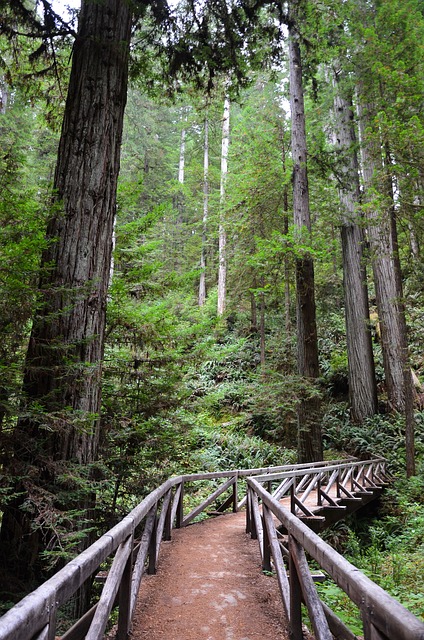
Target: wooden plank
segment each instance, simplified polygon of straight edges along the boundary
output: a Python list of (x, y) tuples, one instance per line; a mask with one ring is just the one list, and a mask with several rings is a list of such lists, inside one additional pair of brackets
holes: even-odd
[[(302, 592), (299, 578), (293, 556), (289, 552), (290, 594), (290, 614), (289, 618), (290, 628), (290, 640), (303, 640), (302, 619), (302, 611), (301, 607), (302, 603)], [(291, 546), (290, 541), (290, 535), (288, 540), (289, 547)]]
[(150, 540), (154, 525), (156, 513), (156, 506), (153, 506), (146, 519), (144, 530), (139, 547), (136, 560), (134, 565), (132, 577), (131, 596), (131, 605), (130, 616), (132, 618), (139, 589), (144, 570), (150, 543)]
[(339, 490), (338, 495), (339, 499), (341, 497), (340, 494), (341, 493), (342, 493), (348, 498), (352, 500), (358, 501), (362, 500), (358, 497), (354, 496), (354, 494), (352, 493), (341, 484), (339, 484), (338, 487)]
[(250, 495), (252, 491), (250, 487), (247, 488), (246, 497), (246, 523), (245, 530), (246, 534), (250, 534), (251, 532), (251, 510), (250, 499)]
[(163, 538), (166, 542), (171, 540), (172, 532), (172, 500), (171, 502), (172, 494), (172, 489), (170, 492), (170, 499), (167, 507), (165, 519), (164, 528)]
[(294, 479), (292, 478), (286, 478), (277, 488), (273, 493), (273, 497), (276, 499), (280, 499), (290, 488), (294, 481)]
[(293, 497), (293, 504), (301, 510), (306, 516), (310, 517), (314, 517), (314, 513), (299, 500), (295, 494)]
[(171, 529), (173, 528), (178, 508), (179, 508), (179, 502), (182, 488), (182, 484), (180, 484), (177, 488), (172, 502), (171, 515), (170, 519)]
[(163, 501), (157, 527), (156, 542), (157, 547), (156, 548), (156, 559), (159, 555), (159, 552), (164, 530), (165, 522), (172, 495), (171, 488), (165, 495)]
[(327, 492), (322, 489), (320, 489), (320, 494), (331, 506), (343, 508), (344, 507), (340, 507), (337, 503)]
[(97, 607), (97, 603), (87, 611), (77, 622), (60, 637), (60, 640), (83, 640), (85, 637), (92, 621)]
[(47, 625), (35, 636), (34, 636), (33, 640), (50, 640), (49, 627), (49, 625)]
[(263, 539), (262, 554), (261, 552), (262, 558), (262, 570), (265, 572), (272, 572), (271, 557), (271, 553), (270, 542), (268, 534), (268, 529), (264, 523), (264, 516), (262, 513), (262, 523)]
[(153, 522), (153, 526), (150, 538), (148, 550), (148, 560), (147, 573), (150, 575), (155, 575), (157, 567), (157, 524), (158, 526), (157, 509), (155, 515)]
[(127, 640), (131, 627), (131, 620), (132, 616), (131, 605), (132, 564), (134, 540), (132, 542), (132, 547), (125, 565), (121, 580), (118, 594), (119, 602), (119, 608), (118, 625), (116, 637), (116, 640)]
[(333, 634), (334, 640), (358, 640), (358, 638), (340, 619), (332, 610), (328, 605), (321, 601), (321, 604), (329, 626), (331, 633)]
[(133, 534), (125, 542), (120, 545), (116, 553), (99, 601), (90, 627), (85, 637), (85, 640), (99, 640), (104, 633), (121, 581), (128, 559), (132, 551), (133, 541)]
[(252, 518), (254, 525), (254, 534), (251, 538), (258, 539), (259, 543), (259, 547), (261, 552), (262, 557), (263, 543), (263, 537), (262, 522), (260, 514), (258, 501), (257, 497), (254, 493), (251, 497), (251, 502)]
[(238, 511), (238, 474), (235, 479), (235, 481), (233, 485), (233, 513), (237, 513)]
[(223, 503), (220, 504), (213, 513), (213, 515), (217, 514), (218, 513), (224, 513), (229, 507), (234, 505), (234, 495), (232, 494), (226, 498)]
[(283, 560), (282, 551), (278, 539), (272, 515), (267, 507), (263, 507), (263, 514), (265, 527), (267, 531), (269, 543), (280, 592), (283, 604), (284, 611), (288, 620), (290, 613), (290, 588), (285, 565)]
[[(304, 490), (300, 499), (301, 502), (304, 503), (310, 494), (315, 488), (320, 481), (322, 477), (322, 472), (319, 472), (313, 477), (305, 490)], [(299, 484), (296, 494), (300, 491), (300, 487), (301, 485)]]
[(232, 477), (219, 487), (200, 505), (191, 511), (191, 513), (186, 516), (183, 521), (182, 526), (186, 526), (190, 522), (215, 500), (235, 482), (236, 478)]
[(316, 640), (334, 640), (330, 630), (314, 583), (311, 574), (302, 545), (291, 535), (289, 538), (289, 546), (290, 556), (296, 569), (297, 578), (300, 583), (302, 594), (309, 614), (310, 622), (311, 622)]
[(176, 528), (180, 528), (183, 526), (184, 514), (184, 482), (182, 482), (179, 487), (179, 496), (177, 505), (176, 520)]

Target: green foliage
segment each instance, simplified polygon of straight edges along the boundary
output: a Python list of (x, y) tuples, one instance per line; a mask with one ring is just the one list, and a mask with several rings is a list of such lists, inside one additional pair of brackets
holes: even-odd
[[(395, 473), (401, 473), (405, 467), (405, 441), (403, 417), (398, 415), (387, 416), (383, 415), (377, 415), (367, 420), (361, 425), (356, 425), (350, 422), (348, 408), (340, 404), (332, 404), (323, 418), (323, 433), (326, 446), (347, 452), (363, 459), (368, 458), (382, 456), (388, 459), (390, 470)], [(423, 455), (424, 435), (424, 421), (422, 413), (416, 413), (416, 449), (419, 456)]]
[(204, 426), (193, 429), (192, 436), (195, 449), (192, 459), (193, 467), (197, 472), (234, 469), (259, 468), (265, 466), (275, 466), (294, 462), (296, 454), (294, 449), (287, 449), (277, 445), (266, 442), (260, 437), (249, 435), (239, 425), (232, 423), (225, 423), (218, 429)]

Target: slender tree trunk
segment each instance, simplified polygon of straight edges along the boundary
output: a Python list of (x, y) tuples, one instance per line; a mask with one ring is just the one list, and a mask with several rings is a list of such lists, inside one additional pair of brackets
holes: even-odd
[[(258, 328), (257, 323), (257, 307), (255, 294), (252, 290), (250, 293), (250, 298), (251, 320), (251, 331), (256, 333)], [(256, 289), (256, 279), (254, 279), (253, 286), (254, 289)]]
[[(296, 19), (297, 2), (293, 2), (291, 6), (292, 14), (289, 21), (290, 98), (292, 122), (293, 195), (294, 223), (301, 233), (310, 232), (311, 228), (309, 204), (309, 192), (307, 170), (307, 155), (301, 57)], [(308, 254), (296, 260), (296, 298), (298, 354), (298, 372), (305, 382), (314, 386), (319, 374), (314, 282), (314, 271), (313, 260)], [(319, 414), (320, 410), (320, 403), (317, 393), (306, 391), (298, 405), (298, 462), (305, 462), (321, 460), (323, 455)]]
[(186, 130), (184, 125), (181, 131), (180, 144), (179, 164), (178, 171), (178, 181), (180, 184), (184, 184), (185, 170), (185, 154), (186, 134)]
[[(54, 185), (54, 196), (47, 233), (50, 242), (42, 257), (39, 291), (41, 306), (34, 320), (26, 361), (24, 387), (28, 402), (24, 417), (20, 419), (14, 434), (15, 452), (8, 469), (9, 475), (22, 478), (17, 489), (22, 495), (7, 507), (2, 520), (1, 545), (8, 549), (8, 561), (15, 574), (26, 579), (38, 572), (39, 560), (38, 553), (52, 536), (52, 530), (39, 523), (43, 508), (50, 511), (87, 508), (87, 498), (59, 499), (54, 493), (65, 490), (59, 479), (68, 461), (86, 466), (96, 459), (99, 440), (99, 419), (106, 304), (111, 261), (112, 239), (123, 116), (126, 101), (131, 14), (129, 5), (123, 0), (105, 0), (101, 3), (82, 1), (79, 32), (74, 46), (71, 73), (58, 154)], [(31, 510), (19, 508), (27, 499), (32, 506)]]
[(264, 289), (265, 283), (263, 275), (261, 278), (261, 286), (262, 290), (260, 294), (260, 328), (260, 361), (262, 370), (263, 372), (265, 367), (266, 361), (266, 350), (265, 327), (265, 312), (266, 308), (265, 303), (265, 296)]
[(227, 162), (228, 158), (230, 123), (230, 102), (227, 95), (224, 100), (224, 108), (222, 130), (221, 176), (220, 189), (220, 209), (219, 232), (219, 261), (218, 284), (218, 290), (217, 313), (219, 317), (224, 314), (226, 306), (226, 290), (227, 270), (226, 247), (227, 237), (224, 216), (225, 218), (224, 210), (225, 188), (228, 170)]
[[(290, 284), (290, 264), (289, 255), (284, 255), (284, 293), (285, 325), (286, 338), (291, 335), (291, 307)], [(286, 182), (283, 187), (283, 231), (287, 236), (289, 229), (289, 198), (288, 185)], [(287, 154), (284, 136), (284, 131), (282, 126), (280, 125), (279, 130), (282, 153), (282, 166), (284, 174), (286, 176), (287, 166)]]
[[(175, 194), (173, 201), (173, 206), (176, 212), (175, 224), (168, 225), (171, 229), (171, 251), (173, 267), (175, 271), (179, 271), (181, 263), (181, 248), (183, 241), (182, 235), (183, 231), (184, 213), (185, 203), (184, 193), (181, 187)], [(177, 178), (180, 185), (183, 185), (185, 180), (185, 161), (186, 139), (186, 127), (188, 108), (183, 108), (181, 115), (182, 126), (180, 138), (180, 144), (178, 168), (178, 174)], [(169, 259), (169, 251), (164, 241), (164, 263)], [(164, 229), (168, 228), (166, 218), (164, 221)]]
[(208, 116), (206, 116), (204, 123), (204, 158), (203, 191), (203, 210), (202, 233), (200, 268), (201, 272), (200, 277), (198, 297), (198, 302), (199, 306), (203, 306), (206, 300), (206, 253), (207, 233), (208, 211), (209, 183), (209, 125)]
[(2, 76), (0, 76), (0, 114), (4, 115), (6, 113), (9, 100), (9, 90), (6, 82)]
[(416, 474), (415, 455), (415, 426), (414, 403), (414, 384), (410, 362), (408, 344), (408, 332), (406, 320), (403, 290), (402, 273), (400, 260), (395, 208), (394, 201), (390, 154), (390, 152), (387, 145), (385, 150), (386, 164), (385, 168), (386, 172), (387, 189), (391, 204), (390, 209), (390, 229), (393, 251), (393, 257), (397, 294), (397, 310), (399, 318), (400, 338), (402, 353), (403, 384), (404, 402), (405, 428), (406, 470), (407, 478)]
[(369, 316), (369, 308), (365, 266), (363, 257), (364, 233), (359, 220), (359, 208), (360, 190), (355, 136), (353, 121), (352, 103), (343, 96), (340, 87), (340, 71), (335, 71), (336, 94), (334, 100), (335, 128), (335, 143), (342, 160), (342, 175), (339, 187), (339, 193), (341, 208), (341, 232), (343, 263), (345, 311), (349, 380), (349, 392), (352, 420), (361, 424), (365, 418), (373, 416), (378, 410), (377, 393)]
[(420, 248), (416, 233), (413, 225), (411, 221), (409, 221), (408, 224), (409, 235), (410, 247), (411, 253), (414, 260), (419, 260), (420, 258)]

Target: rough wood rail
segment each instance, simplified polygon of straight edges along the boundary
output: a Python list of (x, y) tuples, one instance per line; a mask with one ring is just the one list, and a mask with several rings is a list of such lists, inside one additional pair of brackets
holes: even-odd
[[(364, 621), (364, 636), (366, 640), (424, 640), (424, 625), (331, 549), (308, 527), (279, 502), (289, 491), (291, 508), (309, 519), (326, 517), (314, 513), (324, 507), (343, 507), (339, 501), (366, 499), (380, 491), (386, 479), (384, 459), (364, 462), (332, 462), (188, 475), (171, 478), (152, 492), (118, 524), (46, 582), (16, 605), (0, 619), (0, 640), (54, 640), (57, 636), (57, 621), (60, 617), (60, 610), (84, 583), (106, 568), (107, 575), (98, 602), (62, 636), (62, 640), (100, 640), (103, 636), (113, 608), (118, 607), (117, 638), (122, 640), (128, 637), (140, 583), (144, 572), (155, 574), (161, 539), (169, 540), (173, 527), (184, 527), (212, 505), (214, 515), (230, 508), (236, 512), (246, 500), (237, 501), (238, 487), (247, 480), (247, 529), (260, 539), (264, 568), (271, 568), (271, 556), (278, 579), (284, 608), (288, 611), (294, 640), (301, 639), (300, 600), (304, 599), (310, 612), (317, 639), (332, 638), (329, 629), (338, 633), (337, 638), (355, 638), (319, 600), (304, 555), (305, 549), (362, 608)], [(193, 502), (193, 485), (203, 481), (221, 482), (201, 504), (184, 516), (184, 492), (189, 493)], [(280, 544), (273, 519), (288, 532), (288, 548)], [(290, 558), (289, 579), (282, 559), (285, 552)], [(312, 495), (316, 495), (316, 505), (311, 505)], [(262, 516), (258, 501), (262, 500)], [(276, 484), (273, 497), (270, 493)], [(223, 501), (217, 506), (218, 497)]]
[[(316, 640), (359, 640), (319, 597), (308, 564), (306, 553), (317, 562), (360, 609), (363, 626), (363, 640), (424, 640), (424, 624), (327, 544), (260, 485), (262, 478), (247, 478), (247, 530), (253, 538), (259, 538), (263, 570), (275, 570), (285, 611), (290, 624), (291, 640), (303, 640), (301, 602), (306, 605)], [(275, 519), (283, 525), (288, 534), (287, 547), (280, 543)], [(284, 555), (288, 560), (289, 572), (283, 560)], [(359, 489), (360, 483), (359, 479), (353, 483)], [(262, 514), (260, 514), (259, 500), (262, 500)]]

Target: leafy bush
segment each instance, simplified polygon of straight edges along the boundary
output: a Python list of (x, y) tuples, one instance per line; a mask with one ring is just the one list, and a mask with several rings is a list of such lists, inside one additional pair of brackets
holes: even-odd
[[(405, 466), (405, 443), (404, 420), (403, 416), (397, 415), (376, 415), (368, 419), (361, 425), (354, 424), (350, 421), (347, 405), (338, 403), (330, 405), (323, 419), (323, 430), (324, 446), (348, 453), (363, 459), (382, 456), (386, 457), (389, 463), (389, 468), (392, 473), (403, 473)], [(424, 452), (424, 417), (422, 412), (416, 414), (416, 429), (415, 438), (417, 455), (421, 456)]]

